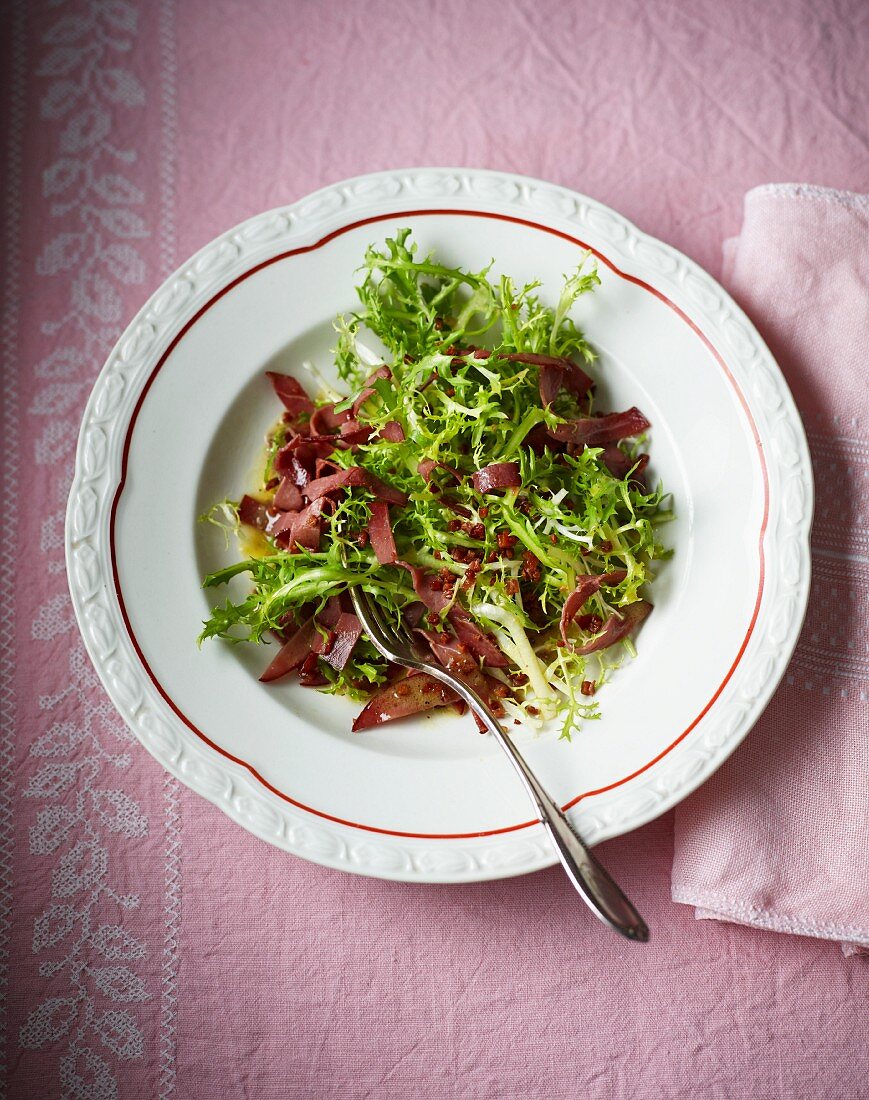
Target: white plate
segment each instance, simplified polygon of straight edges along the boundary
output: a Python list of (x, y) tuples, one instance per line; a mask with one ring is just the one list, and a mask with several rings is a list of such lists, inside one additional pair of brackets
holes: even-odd
[(134, 319), (102, 370), (84, 415), (67, 521), (67, 556), (72, 597), (88, 650), (115, 705), (144, 745), (164, 766), (255, 834), (287, 850), (329, 866), (388, 878), (456, 882), (500, 877), (548, 866), (555, 858), (507, 762), (492, 739), (477, 735), (470, 720), (438, 716), (351, 735), (355, 705), (293, 684), (259, 685), (265, 650), (211, 642), (198, 651), (194, 641), (208, 608), (200, 577), (231, 557), (219, 533), (197, 524), (196, 517), (218, 498), (237, 497), (251, 484), (265, 430), (276, 416), (276, 403), (262, 375), (266, 369), (296, 370), (304, 358), (328, 370), (332, 317), (354, 305), (354, 274), (366, 246), (409, 224), (419, 245), (449, 263), (478, 268), (490, 260), (520, 281), (541, 278), (549, 300), (587, 246), (597, 253), (602, 285), (579, 303), (575, 316), (601, 354), (598, 371), (604, 408), (638, 405), (652, 422), (652, 470), (674, 494), (678, 520), (663, 530), (676, 552), (654, 585), (655, 611), (638, 637), (638, 651), (598, 696), (603, 715), (567, 744), (552, 734), (515, 733), (533, 768), (590, 842), (631, 830), (673, 805), (711, 774), (744, 737), (770, 697), (795, 645), (807, 600), (812, 483), (804, 432), (782, 375), (750, 323), (719, 285), (693, 263), (587, 197), (526, 178), (465, 169), (377, 173), (330, 187), (293, 205), (261, 215), (216, 239), (174, 274)]

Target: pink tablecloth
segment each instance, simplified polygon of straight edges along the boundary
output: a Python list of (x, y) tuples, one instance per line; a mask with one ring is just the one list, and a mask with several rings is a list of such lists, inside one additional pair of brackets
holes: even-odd
[(558, 872), (464, 889), (385, 884), (326, 871), (266, 847), (160, 772), (115, 718), (92, 674), (72, 620), (63, 574), (62, 525), (77, 424), (86, 394), (109, 346), (140, 302), (175, 264), (225, 226), (339, 177), (385, 166), (470, 163), (542, 176), (596, 195), (717, 272), (723, 239), (738, 228), (744, 191), (755, 184), (788, 178), (866, 191), (865, 19), (861, 3), (624, 3), (307, 3), (145, 0), (21, 2), (9, 13), (3, 43), (5, 206), (2, 606), (3, 731), (0, 746), (0, 973), (5, 995), (0, 1080), (15, 1097), (609, 1097), (842, 1098), (866, 1095), (866, 970), (832, 944), (702, 921), (670, 901), (671, 818), (605, 846), (604, 857), (654, 925), (653, 944), (640, 950), (605, 934), (588, 917)]

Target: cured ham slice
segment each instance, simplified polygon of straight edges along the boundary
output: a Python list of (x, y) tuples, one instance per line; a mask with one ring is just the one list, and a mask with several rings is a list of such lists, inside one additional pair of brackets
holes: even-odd
[(598, 447), (640, 434), (651, 426), (649, 421), (635, 406), (623, 412), (607, 414), (603, 416), (577, 419), (547, 430), (550, 436), (560, 441), (576, 446)]
[(517, 488), (521, 486), (521, 478), (519, 464), (511, 461), (490, 464), (473, 474), (472, 479), (474, 487), (478, 492), (484, 493), (511, 488)]
[(567, 629), (588, 599), (598, 591), (602, 585), (615, 586), (623, 582), (627, 575), (626, 571), (620, 570), (604, 574), (583, 576), (578, 578), (576, 586), (565, 602), (562, 612), (560, 623), (561, 638), (567, 643)]

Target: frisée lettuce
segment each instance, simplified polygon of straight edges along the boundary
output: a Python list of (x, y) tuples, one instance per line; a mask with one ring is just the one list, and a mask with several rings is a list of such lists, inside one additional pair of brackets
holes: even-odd
[(406, 228), (364, 254), (356, 312), (336, 319), (335, 365), (344, 390), (309, 394), (296, 375), (269, 374), (282, 416), (270, 434), (262, 482), (239, 502), (221, 502), (206, 518), (247, 534), (245, 558), (204, 578), (205, 587), (216, 588), (241, 573), (251, 582), (247, 597), (215, 606), (200, 636), (234, 642), (278, 641), (262, 680), (292, 675), (308, 686), (348, 696), (364, 704), (354, 730), (444, 705), (462, 709), (457, 697), (431, 678), (391, 667), (365, 636), (346, 596), (350, 585), (361, 584), (387, 614), (411, 624), (437, 660), (473, 685), (504, 720), (540, 725), (555, 719), (564, 738), (599, 712), (595, 692), (626, 653), (634, 654), (633, 635), (653, 608), (647, 597), (655, 561), (668, 556), (656, 529), (671, 516), (663, 488), (644, 483), (648, 456), (640, 450), (650, 424), (638, 409), (607, 412), (596, 408), (595, 353), (570, 315), (575, 302), (601, 283), (590, 255), (567, 277), (555, 304), (544, 304), (538, 282), (517, 286), (508, 276), (451, 268), (418, 253)]

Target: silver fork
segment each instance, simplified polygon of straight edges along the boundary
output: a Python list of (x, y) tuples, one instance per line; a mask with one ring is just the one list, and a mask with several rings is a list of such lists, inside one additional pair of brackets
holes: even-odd
[(487, 705), (474, 690), (433, 660), (402, 623), (396, 629), (359, 585), (353, 584), (348, 587), (355, 611), (366, 633), (378, 651), (385, 657), (396, 664), (425, 673), (450, 687), (479, 717), (511, 760), (551, 839), (565, 871), (582, 898), (599, 919), (630, 940), (648, 942), (649, 929), (636, 909), (577, 834), (558, 805), (548, 795), (512, 741), (505, 733)]

